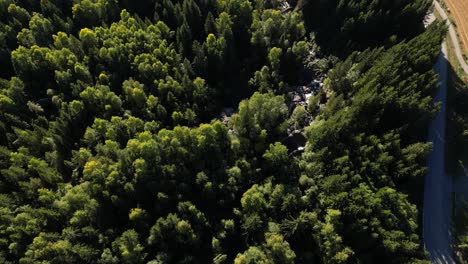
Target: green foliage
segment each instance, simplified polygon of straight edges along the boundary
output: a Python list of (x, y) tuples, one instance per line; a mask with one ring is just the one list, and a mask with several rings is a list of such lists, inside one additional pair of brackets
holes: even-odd
[(283, 135), (286, 131), (287, 125), (286, 118), (287, 120), (288, 110), (285, 104), (282, 96), (272, 96), (269, 94), (261, 94), (257, 92), (248, 100), (242, 101), (239, 105), (239, 112), (233, 116), (230, 121), (233, 128), (241, 138), (249, 142), (255, 146), (255, 150), (260, 151), (264, 149), (266, 143), (271, 142), (273, 138)]
[(233, 263), (239, 264), (260, 263), (268, 264), (266, 263), (283, 263), (290, 264), (294, 263), (295, 254), (290, 248), (289, 244), (284, 239), (282, 235), (275, 233), (266, 233), (266, 245), (260, 248), (256, 247), (249, 247), (249, 249), (242, 254), (238, 254)]
[(377, 0), (358, 0), (354, 1), (338, 0), (325, 1), (311, 0), (304, 3), (303, 14), (309, 28), (318, 28), (320, 42), (327, 43), (328, 48), (334, 49), (339, 51), (343, 54), (348, 54), (349, 50), (364, 48), (370, 46), (378, 46), (383, 42), (386, 44), (394, 44), (394, 39), (403, 39), (410, 38), (424, 30), (421, 23), (431, 5), (431, 1), (425, 0), (418, 0), (414, 1), (408, 0), (390, 2)]
[[(0, 0), (0, 178), (0, 263), (401, 263), (424, 262), (425, 257), (418, 233), (418, 198), (430, 145), (425, 143), (425, 125), (438, 108), (430, 103), (437, 80), (432, 68), (439, 51), (444, 28), (436, 24), (420, 35), (415, 22), (427, 7), (427, 1), (384, 3), (368, 1), (308, 1), (301, 15), (299, 7), (280, 12), (281, 1), (215, 0), (112, 1), (92, 0), (56, 1)], [(323, 90), (310, 98), (308, 106), (289, 107), (288, 88), (308, 82), (313, 70), (325, 70), (335, 64), (327, 76)], [(305, 132), (308, 141), (302, 154), (287, 148), (288, 132), (304, 128), (309, 120), (313, 120)], [(318, 48), (313, 35), (306, 32), (310, 14), (309, 4), (318, 4), (318, 11), (325, 10), (314, 27), (324, 45)], [(319, 58), (321, 49), (333, 52), (336, 44), (352, 55), (338, 63), (336, 57)], [(233, 115), (217, 122), (221, 109), (236, 105)], [(399, 20), (401, 24), (375, 28), (374, 23)], [(331, 28), (333, 38), (322, 34)], [(393, 41), (408, 38), (398, 45)]]

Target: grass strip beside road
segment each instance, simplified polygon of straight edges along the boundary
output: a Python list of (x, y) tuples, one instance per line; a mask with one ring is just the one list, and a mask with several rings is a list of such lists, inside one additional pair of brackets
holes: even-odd
[(445, 0), (445, 4), (448, 8), (449, 13), (452, 22), (456, 28), (457, 34), (461, 43), (462, 51), (466, 62), (466, 52), (468, 49), (468, 1), (464, 0)]

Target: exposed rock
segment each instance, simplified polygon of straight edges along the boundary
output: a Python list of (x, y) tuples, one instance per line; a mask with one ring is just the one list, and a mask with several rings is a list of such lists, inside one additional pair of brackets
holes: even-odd
[(219, 118), (220, 119), (222, 123), (226, 124), (230, 121), (229, 120), (231, 117), (235, 112), (234, 108), (226, 107), (227, 108), (223, 108), (223, 110), (220, 115)]

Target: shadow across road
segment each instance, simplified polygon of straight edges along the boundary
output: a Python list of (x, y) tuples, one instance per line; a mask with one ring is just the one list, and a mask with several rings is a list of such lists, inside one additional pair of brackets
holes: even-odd
[(423, 211), (423, 236), (425, 249), (429, 252), (432, 263), (449, 264), (455, 263), (452, 246), (451, 224), (452, 190), (452, 179), (445, 174), (445, 138), (447, 114), (446, 112), (447, 90), (448, 60), (447, 62), (447, 48), (446, 43), (442, 43), (442, 50), (437, 63), (434, 68), (439, 75), (439, 80), (440, 86), (434, 97), (434, 103), (440, 103), (440, 109), (435, 118), (431, 123), (429, 129), (428, 140), (433, 143), (433, 149), (427, 160), (428, 170), (425, 180), (424, 200)]

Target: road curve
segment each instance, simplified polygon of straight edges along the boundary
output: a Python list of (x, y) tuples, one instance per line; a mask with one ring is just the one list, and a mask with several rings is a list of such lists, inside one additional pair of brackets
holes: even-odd
[(451, 178), (445, 174), (445, 141), (446, 105), (447, 83), (447, 48), (446, 43), (442, 43), (442, 50), (437, 63), (434, 68), (439, 74), (440, 87), (437, 92), (434, 98), (434, 102), (440, 103), (440, 110), (431, 124), (429, 130), (428, 140), (433, 143), (433, 149), (427, 161), (428, 171), (425, 180), (424, 200), (423, 211), (423, 237), (425, 249), (429, 252), (432, 263), (449, 264), (455, 263), (451, 242), (451, 195), (452, 185)]
[(460, 65), (466, 74), (468, 75), (468, 65), (464, 59), (461, 50), (460, 42), (456, 33), (456, 32), (455, 28), (451, 22), (448, 18), (448, 16), (445, 11), (441, 6), (438, 1), (434, 1), (434, 5), (435, 9), (439, 14), (443, 20), (445, 20), (447, 25), (449, 29), (449, 34), (455, 49), (455, 54)]

